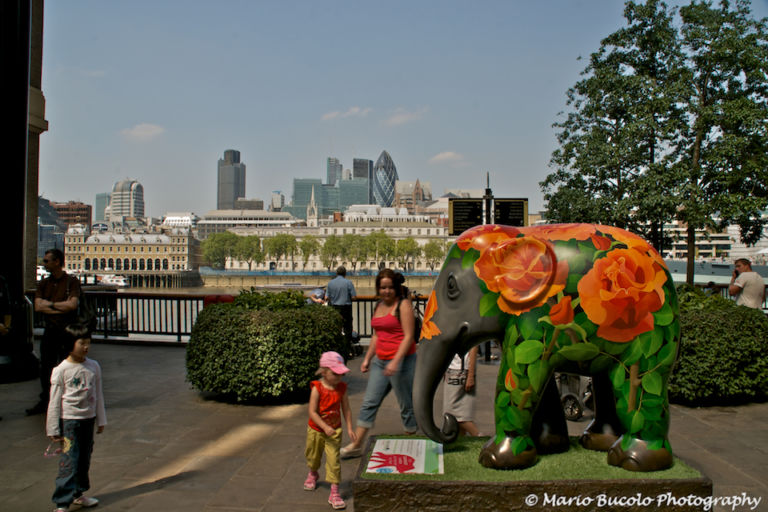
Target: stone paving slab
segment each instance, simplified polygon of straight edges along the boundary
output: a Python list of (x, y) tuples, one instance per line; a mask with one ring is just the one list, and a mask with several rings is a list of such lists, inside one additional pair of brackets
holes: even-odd
[[(123, 346), (98, 343), (92, 346), (91, 356), (102, 364), (109, 425), (96, 439), (91, 472), (92, 493), (101, 499), (100, 511), (205, 511), (214, 512), (331, 510), (327, 502), (329, 487), (324, 481), (314, 493), (301, 489), (307, 470), (303, 454), (307, 416), (306, 404), (275, 406), (249, 406), (216, 402), (200, 395), (185, 380), (185, 354), (183, 348), (156, 346)], [(768, 475), (764, 469), (768, 454), (768, 404), (753, 404), (749, 406), (701, 409), (673, 406), (670, 438), (676, 454), (708, 475), (714, 482), (716, 496), (748, 494), (768, 500)], [(57, 462), (41, 455), (47, 445), (43, 416), (26, 417), (23, 410), (34, 403), (40, 388), (37, 381), (0, 385), (0, 511), (41, 511), (53, 509), (50, 501)], [(492, 399), (498, 365), (479, 364), (477, 425), (484, 434), (493, 432)], [(398, 434), (403, 431), (395, 396), (386, 397), (372, 434)], [(359, 358), (349, 363), (353, 371), (346, 377), (354, 418), (363, 398), (367, 378), (359, 372)], [(360, 459), (342, 461), (342, 493), (352, 511), (351, 481)], [(571, 434), (578, 434), (589, 422), (587, 417), (568, 426)], [(436, 416), (441, 409), (441, 388), (435, 398)], [(762, 503), (759, 509), (768, 510), (768, 503)]]

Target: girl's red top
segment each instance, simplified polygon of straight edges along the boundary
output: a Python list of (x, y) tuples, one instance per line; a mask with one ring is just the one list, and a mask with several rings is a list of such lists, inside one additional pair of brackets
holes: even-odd
[[(341, 404), (343, 397), (346, 392), (347, 386), (346, 382), (339, 382), (335, 389), (329, 389), (325, 387), (319, 379), (311, 382), (311, 388), (316, 388), (319, 393), (318, 413), (323, 420), (332, 428), (337, 429), (341, 427)], [(313, 429), (319, 432), (324, 430), (314, 423), (310, 417), (308, 425)]]

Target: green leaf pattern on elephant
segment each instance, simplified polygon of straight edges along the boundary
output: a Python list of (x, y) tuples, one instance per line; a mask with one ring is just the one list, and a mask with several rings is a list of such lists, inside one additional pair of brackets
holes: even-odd
[(614, 363), (614, 359), (607, 355), (601, 354), (593, 360), (590, 364), (589, 370), (591, 374), (595, 374), (600, 373), (606, 370)]
[(655, 325), (660, 326), (665, 326), (669, 325), (673, 322), (675, 315), (669, 303), (665, 303), (660, 310), (652, 314), (654, 315)]
[(630, 433), (636, 433), (640, 431), (645, 423), (645, 419), (641, 411), (638, 410), (633, 413), (629, 429)]
[(518, 436), (513, 440), (511, 448), (514, 455), (518, 455), (525, 451), (528, 448), (533, 448), (534, 446), (532, 439), (527, 435), (525, 436)]
[(561, 348), (558, 353), (567, 359), (573, 361), (585, 361), (595, 358), (599, 353), (599, 349), (595, 345), (588, 343), (579, 343), (567, 346)]
[(497, 293), (490, 292), (482, 296), (479, 305), (479, 310), (480, 316), (485, 317), (490, 317), (497, 316), (502, 313), (498, 306), (497, 301), (500, 294)]
[(578, 289), (577, 287), (580, 280), (582, 276), (578, 274), (570, 274), (566, 281), (566, 285), (564, 291), (565, 293), (573, 295), (573, 294), (577, 294)]
[(544, 305), (544, 306), (522, 314), (520, 316), (518, 324), (520, 332), (524, 339), (541, 339), (543, 335), (543, 329), (542, 325), (539, 321), (539, 318), (549, 315), (549, 305)]
[(633, 364), (638, 361), (643, 354), (642, 345), (636, 337), (631, 343), (629, 349), (623, 354), (622, 361), (625, 365), (629, 366)]
[(538, 340), (525, 340), (514, 348), (515, 357), (515, 361), (520, 364), (530, 364), (539, 359), (545, 348), (543, 343)]
[(475, 262), (478, 258), (480, 254), (477, 250), (469, 248), (464, 254), (462, 260), (462, 269), (467, 269), (473, 266)]
[(640, 335), (639, 334), (638, 338), (642, 346), (642, 352), (646, 357), (650, 357), (658, 352), (664, 341), (664, 334), (662, 329), (658, 328)]
[(623, 366), (617, 365), (611, 372), (610, 376), (614, 389), (619, 390), (623, 385), (626, 379), (626, 372)]
[(663, 381), (661, 376), (657, 371), (652, 371), (644, 375), (641, 380), (642, 387), (645, 391), (654, 395), (661, 395)]
[(674, 361), (676, 354), (676, 344), (669, 343), (664, 345), (659, 352), (658, 357), (659, 365), (662, 367), (667, 367), (671, 365)]
[(536, 393), (540, 393), (543, 391), (543, 387), (549, 375), (550, 369), (548, 361), (538, 360), (528, 366), (527, 373), (530, 380), (531, 386)]
[(444, 268), (450, 260), (456, 258), (456, 259), (461, 258), (462, 258), (462, 252), (456, 244), (454, 244), (451, 248), (443, 264)]
[(521, 432), (526, 430), (526, 416), (530, 416), (530, 412), (526, 411), (522, 411), (516, 407), (507, 407), (504, 412), (505, 418), (512, 428), (504, 429), (510, 431)]

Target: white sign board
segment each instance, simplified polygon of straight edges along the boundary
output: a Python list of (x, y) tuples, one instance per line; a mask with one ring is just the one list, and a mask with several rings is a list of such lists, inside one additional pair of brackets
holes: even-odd
[(444, 474), (443, 445), (427, 439), (398, 438), (396, 439), (377, 439), (367, 466), (366, 473), (395, 474)]

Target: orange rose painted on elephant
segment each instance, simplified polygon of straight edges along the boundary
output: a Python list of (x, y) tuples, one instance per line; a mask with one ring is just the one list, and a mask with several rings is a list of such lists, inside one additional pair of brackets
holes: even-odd
[(441, 332), (435, 323), (431, 320), (433, 315), (438, 309), (437, 298), (434, 290), (431, 291), (425, 310), (423, 322), (421, 331), (420, 338), (425, 339), (430, 339), (434, 336), (439, 335)]
[(483, 226), (478, 226), (464, 232), (456, 241), (459, 248), (463, 251), (471, 248), (482, 251), (498, 241), (505, 240), (517, 237), (521, 231), (516, 228), (497, 225), (487, 225)]
[(625, 244), (628, 248), (637, 250), (648, 254), (653, 258), (655, 262), (660, 264), (664, 268), (666, 268), (666, 264), (664, 263), (663, 259), (659, 254), (648, 242), (636, 235), (615, 227), (598, 225), (597, 228), (603, 233), (611, 236), (617, 241)]
[(564, 325), (573, 322), (574, 318), (574, 311), (572, 305), (572, 300), (571, 296), (565, 296), (555, 305), (550, 310), (549, 316), (553, 325)]
[(605, 236), (601, 236), (594, 234), (590, 236), (590, 237), (593, 244), (597, 250), (606, 250), (610, 249), (611, 244), (611, 240)]
[(567, 261), (558, 262), (551, 245), (535, 237), (527, 236), (497, 241), (483, 251), (474, 266), (475, 272), (480, 279), (484, 281), (489, 290), (500, 294), (497, 303), (500, 309), (507, 313), (518, 315), (541, 305), (550, 297), (563, 290), (568, 272)]
[(629, 342), (637, 336), (654, 328), (654, 319), (652, 314), (661, 308), (666, 297), (662, 287), (667, 279), (665, 269), (636, 249), (618, 249), (610, 252), (603, 258), (598, 259), (591, 270), (578, 282), (578, 289), (582, 308), (590, 320), (598, 326), (597, 335), (607, 340), (617, 342)]
[(594, 225), (586, 224), (555, 224), (539, 226), (525, 230), (526, 233), (534, 236), (539, 236), (544, 239), (555, 241), (565, 241), (573, 239), (578, 240), (587, 240), (596, 230)]

